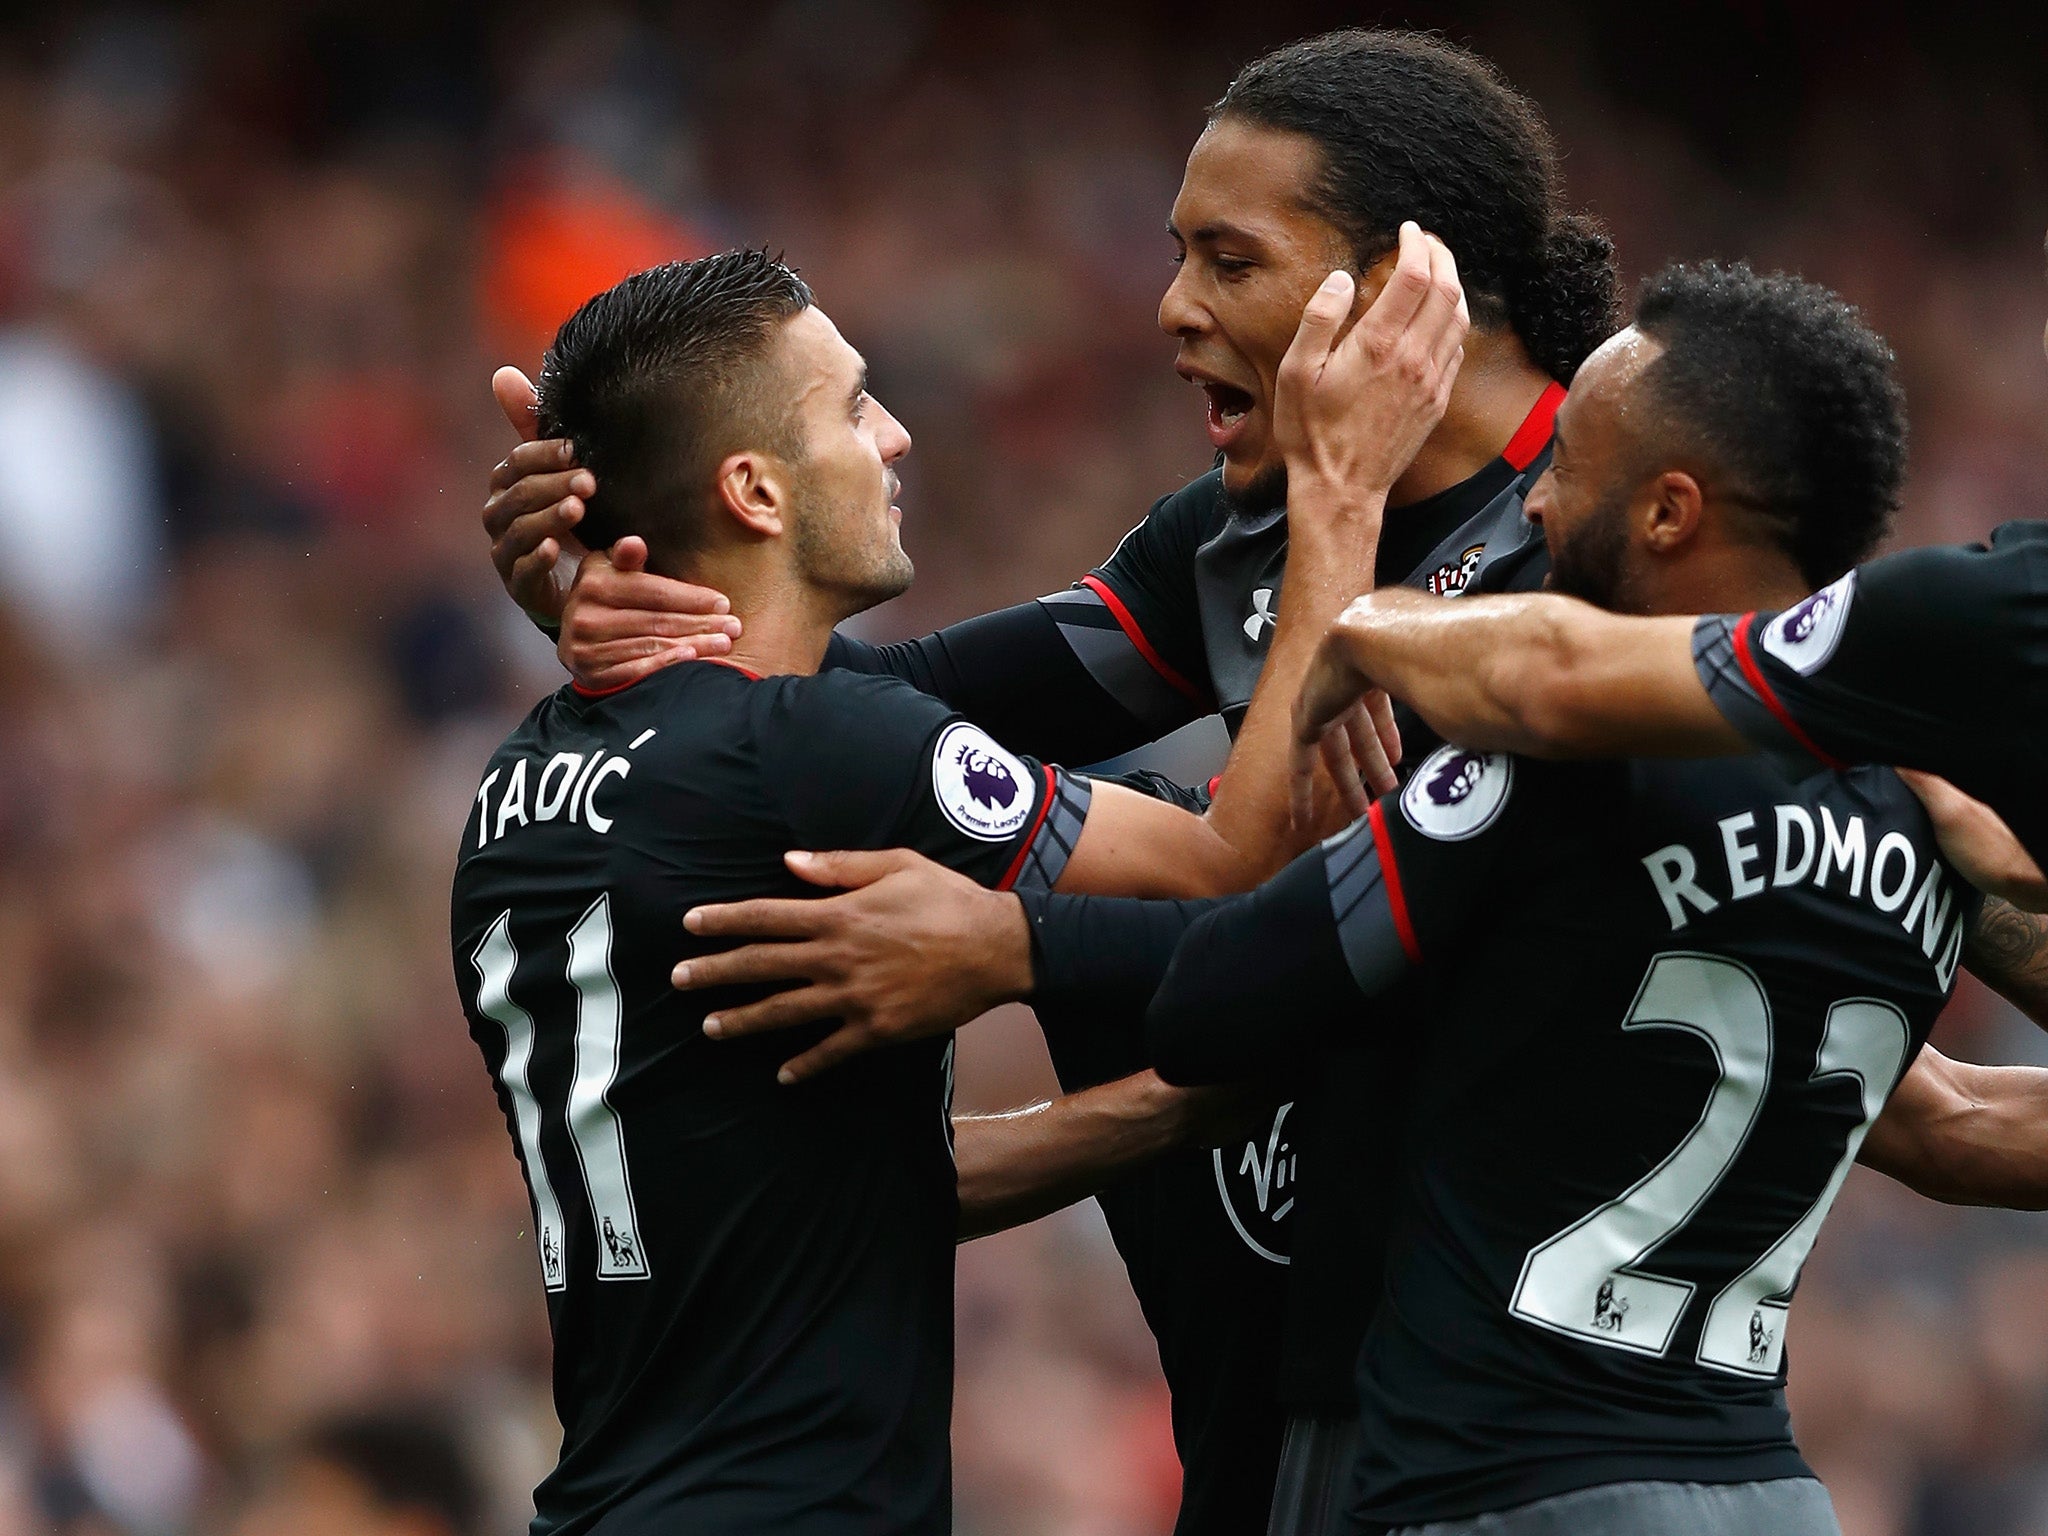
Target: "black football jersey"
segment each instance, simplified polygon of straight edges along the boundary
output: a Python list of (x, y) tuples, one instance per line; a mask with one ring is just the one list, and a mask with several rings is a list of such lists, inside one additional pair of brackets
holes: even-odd
[(558, 1465), (537, 1491), (534, 1533), (817, 1533), (822, 1536), (947, 1531), (956, 1195), (950, 1136), (950, 1044), (931, 1041), (873, 1053), (796, 1088), (777, 1085), (775, 1068), (823, 1030), (718, 1042), (701, 1033), (705, 1012), (761, 996), (761, 989), (679, 994), (668, 983), (673, 964), (707, 948), (682, 928), (683, 914), (703, 902), (819, 894), (785, 872), (785, 850), (909, 846), (991, 885), (1054, 883), (1087, 813), (1087, 784), (1009, 752), (939, 703), (894, 680), (843, 673), (756, 678), (731, 665), (694, 663), (601, 697), (566, 688), (540, 703), (491, 758), (475, 799), (453, 885), (452, 928), (456, 980), (528, 1184), (555, 1348), (554, 1397), (565, 1435)]
[[(1170, 1080), (1211, 1081), (1353, 1034), (1391, 1028), (1424, 1030), (1405, 1128), (1384, 1292), (1356, 1365), (1362, 1427), (1352, 1514), (1361, 1522), (1403, 1525), (1469, 1516), (1600, 1483), (1641, 1479), (1729, 1482), (1809, 1475), (1793, 1444), (1783, 1397), (1786, 1312), (1802, 1265), (1859, 1144), (1950, 994), (1976, 897), (1943, 862), (1920, 805), (1887, 768), (1789, 778), (1768, 760), (1561, 765), (1443, 748), (1418, 767), (1403, 791), (1262, 890), (1194, 921), (1176, 953), (1149, 1020), (1155, 1057)], [(1291, 1022), (1248, 1028), (1243, 995), (1283, 963), (1300, 1004)], [(1388, 1005), (1415, 978), (1428, 990), (1425, 1013)], [(1370, 1181), (1390, 1170), (1363, 1166), (1324, 1173)]]
[[(1214, 711), (1235, 734), (1264, 666), (1285, 569), (1287, 527), (1284, 507), (1246, 516), (1224, 495), (1220, 468), (1157, 503), (1102, 567), (1073, 589), (1041, 600), (1094, 678), (1160, 733)], [(1538, 534), (1519, 514), (1521, 496), (1547, 464), (1553, 419), (1566, 391), (1552, 384), (1498, 458), (1472, 478), (1424, 502), (1392, 510), (1385, 516), (1379, 565), (1385, 579), (1453, 596), (1494, 566), (1519, 560)]]
[(1760, 746), (1828, 764), (1881, 762), (1939, 773), (1997, 810), (2043, 866), (2048, 868), (2048, 796), (2042, 790), (2042, 765), (2048, 762), (2048, 521), (2004, 524), (1982, 545), (1910, 549), (1871, 562), (1781, 613), (1707, 617), (1696, 626), (1694, 648), (1700, 677), (1729, 721)]
[[(1161, 1354), (1185, 1481), (1176, 1536), (1229, 1536), (1263, 1527), (1279, 1452), (1283, 1403), (1352, 1402), (1351, 1365), (1378, 1282), (1386, 1184), (1345, 1180), (1297, 1208), (1297, 1183), (1306, 1188), (1324, 1154), (1343, 1160), (1393, 1157), (1399, 1123), (1382, 1041), (1333, 1058), (1249, 1135), (1221, 1146), (1177, 1149), (1104, 1190), (1099, 1201)], [(1250, 701), (1274, 628), (1287, 548), (1284, 513), (1243, 517), (1224, 496), (1216, 470), (1158, 502), (1104, 565), (1074, 589), (905, 642), (878, 647), (836, 637), (827, 664), (899, 676), (968, 712), (1012, 748), (1077, 762), (1127, 751), (1196, 718), (1219, 711), (1233, 735)], [(1460, 485), (1386, 515), (1376, 579), (1446, 595), (1540, 584), (1545, 559), (1541, 531), (1522, 514), (1523, 497), (1548, 465), (1552, 423), (1565, 391), (1553, 385), (1538, 402), (1499, 458)], [(1072, 1091), (1140, 1071), (1149, 1061), (1135, 1011), (1042, 1000), (1036, 1007), (1063, 1090)], [(1260, 1006), (1278, 1013), (1290, 1002), (1277, 993)]]
[[(1786, 1312), (1804, 1260), (1862, 1139), (1951, 993), (1975, 894), (1944, 865), (1920, 804), (1889, 769), (1788, 776), (1764, 760), (1559, 766), (1443, 748), (1371, 823), (1394, 930), (1431, 991), (1429, 1038), (1412, 1084), (1399, 1219), (1391, 1239), (1384, 1297), (1359, 1359), (1363, 1431), (1356, 1512), (1386, 1522), (1457, 1517), (1600, 1482), (1643, 1479), (1725, 1482), (1808, 1474), (1794, 1447), (1783, 1397)], [(1345, 930), (1362, 968), (1380, 937), (1367, 900)]]
[[(1175, 1437), (1185, 1472), (1178, 1536), (1231, 1536), (1264, 1528), (1288, 1402), (1298, 1397), (1287, 1363), (1296, 1353), (1323, 1366), (1333, 1335), (1346, 1341), (1333, 1371), (1344, 1403), (1364, 1314), (1357, 1278), (1375, 1279), (1374, 1257), (1357, 1258), (1376, 1233), (1346, 1224), (1380, 1189), (1358, 1189), (1305, 1232), (1296, 1219), (1298, 1186), (1311, 1189), (1319, 1159), (1363, 1145), (1392, 1148), (1398, 1117), (1377, 1091), (1388, 1078), (1377, 1045), (1333, 1061), (1245, 1135), (1222, 1145), (1181, 1149), (1131, 1173), (1102, 1192), (1099, 1201), (1156, 1340), (1173, 1397)], [(1165, 499), (1086, 584), (1042, 602), (1093, 675), (1161, 730), (1219, 708), (1233, 735), (1242, 721), (1270, 642), (1287, 549), (1284, 513), (1238, 517), (1222, 496), (1220, 471)], [(1377, 562), (1377, 580), (1455, 596), (1485, 570), (1498, 582), (1542, 550), (1540, 531), (1522, 515), (1522, 498), (1549, 461), (1550, 423), (1564, 391), (1547, 394), (1502, 457), (1457, 487), (1387, 514)], [(1038, 1012), (1062, 1087), (1070, 1092), (1149, 1065), (1137, 1016), (1039, 1004)], [(1282, 987), (1264, 1005), (1274, 1011), (1291, 1005)], [(1298, 1267), (1291, 1255), (1301, 1239), (1309, 1250)], [(1297, 1285), (1310, 1299), (1290, 1302)]]

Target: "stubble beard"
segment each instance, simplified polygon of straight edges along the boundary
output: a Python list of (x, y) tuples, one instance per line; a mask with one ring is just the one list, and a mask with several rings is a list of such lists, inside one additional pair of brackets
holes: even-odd
[(893, 532), (879, 552), (841, 535), (842, 527), (853, 522), (853, 514), (831, 512), (800, 493), (794, 510), (793, 553), (799, 575), (812, 590), (832, 593), (843, 618), (852, 616), (900, 596), (911, 587), (915, 575), (914, 565)]
[(1226, 482), (1223, 487), (1222, 498), (1227, 511), (1240, 520), (1255, 519), (1285, 507), (1288, 488), (1286, 463), (1282, 461), (1259, 470), (1241, 490), (1232, 491)]
[(1551, 543), (1551, 567), (1547, 585), (1551, 590), (1576, 597), (1612, 612), (1631, 612), (1631, 583), (1627, 566), (1628, 545), (1624, 497), (1610, 493), (1568, 541)]

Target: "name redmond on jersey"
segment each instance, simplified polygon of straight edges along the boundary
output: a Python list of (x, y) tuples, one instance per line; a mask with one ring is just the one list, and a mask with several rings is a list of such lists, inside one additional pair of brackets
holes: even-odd
[[(480, 849), (518, 827), (563, 820), (602, 835), (612, 830), (613, 817), (599, 808), (599, 792), (613, 787), (628, 777), (632, 763), (625, 757), (597, 747), (593, 752), (554, 752), (533, 774), (529, 793), (529, 758), (516, 758), (509, 771), (499, 765), (486, 774), (475, 797), (479, 815), (475, 847)], [(648, 731), (632, 744), (638, 748), (654, 732)]]
[(1776, 889), (1805, 885), (1837, 893), (1896, 919), (1908, 934), (1915, 933), (1943, 988), (1952, 984), (1963, 944), (1963, 918), (1954, 887), (1939, 860), (1901, 831), (1887, 830), (1873, 844), (1864, 817), (1850, 813), (1840, 823), (1826, 805), (1814, 812), (1799, 804), (1777, 804), (1763, 820), (1749, 810), (1718, 821), (1719, 845), (1700, 853), (1683, 843), (1671, 843), (1641, 859), (1675, 933), (1693, 918)]

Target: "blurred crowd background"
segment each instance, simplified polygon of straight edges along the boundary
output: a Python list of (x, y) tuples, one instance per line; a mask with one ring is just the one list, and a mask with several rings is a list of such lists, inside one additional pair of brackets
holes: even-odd
[[(864, 622), (892, 637), (1065, 585), (1103, 557), (1153, 498), (1206, 467), (1199, 396), (1175, 378), (1152, 312), (1170, 272), (1163, 221), (1204, 106), (1248, 57), (1357, 13), (1280, 3), (1022, 7), (783, 0), (714, 7), (242, 3), (43, 8), (0, 39), (0, 902), (0, 1533), (510, 1533), (553, 1450), (544, 1313), (512, 1151), (451, 988), (445, 897), (457, 834), (487, 749), (561, 674), (496, 586), (477, 521), (485, 474), (508, 444), (486, 386), (496, 362), (532, 364), (565, 312), (633, 267), (746, 241), (784, 248), (871, 363), (877, 391), (917, 435), (904, 498), (917, 590)], [(1862, 303), (1900, 352), (1915, 425), (1906, 541), (1966, 538), (2048, 507), (2048, 285), (2048, 53), (2040, 23), (1854, 9), (1494, 4), (1386, 13), (1476, 44), (1544, 104), (1565, 147), (1572, 196), (1606, 218), (1633, 278), (1674, 257), (1742, 255), (1826, 280)], [(1796, 1421), (1852, 1536), (2014, 1536), (2048, 1531), (2048, 1218), (1948, 1212), (1858, 1171), (1812, 1261), (1793, 1324)], [(1177, 1478), (1153, 1349), (1092, 1206), (961, 1251), (956, 1451), (965, 1536), (1151, 1536), (1169, 1527)], [(962, 1049), (963, 1106), (1025, 1102), (1050, 1079), (1022, 1012), (972, 1031)], [(2036, 1031), (1968, 986), (1938, 1038), (1966, 1057), (2048, 1060)]]

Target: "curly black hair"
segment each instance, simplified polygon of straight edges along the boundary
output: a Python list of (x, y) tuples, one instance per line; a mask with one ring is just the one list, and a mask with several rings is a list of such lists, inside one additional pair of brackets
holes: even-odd
[(1845, 299), (1823, 287), (1784, 273), (1759, 274), (1744, 263), (1668, 267), (1642, 285), (1633, 323), (1665, 349), (1640, 376), (1666, 429), (1731, 478), (1729, 494), (1749, 508), (1813, 586), (1824, 585), (1869, 556), (1884, 536), (1899, 505), (1908, 442), (1905, 403), (1891, 348)]
[(1557, 151), (1540, 111), (1484, 60), (1435, 36), (1387, 29), (1344, 29), (1294, 43), (1248, 64), (1210, 110), (1210, 122), (1234, 118), (1306, 136), (1322, 151), (1322, 174), (1313, 194), (1318, 212), (1344, 234), (1362, 271), (1395, 247), (1401, 222), (1412, 219), (1445, 241), (1455, 255), (1477, 324), (1512, 327), (1539, 368), (1567, 383), (1588, 354), (1618, 327), (1618, 284), (1612, 243), (1596, 221), (1564, 209)]
[(690, 551), (701, 539), (712, 474), (725, 453), (752, 446), (796, 457), (795, 429), (762, 366), (773, 327), (812, 305), (811, 291), (793, 270), (763, 250), (742, 249), (644, 269), (584, 303), (560, 328), (543, 361), (538, 387), (538, 422), (545, 436), (571, 438), (578, 459), (599, 481), (576, 533), (587, 548), (605, 548), (628, 533), (645, 537), (657, 566)]

